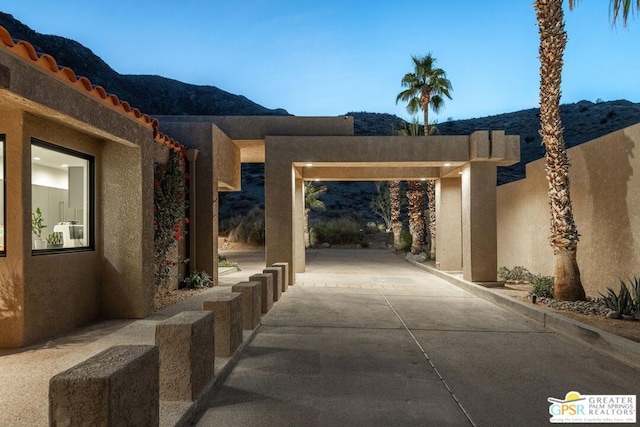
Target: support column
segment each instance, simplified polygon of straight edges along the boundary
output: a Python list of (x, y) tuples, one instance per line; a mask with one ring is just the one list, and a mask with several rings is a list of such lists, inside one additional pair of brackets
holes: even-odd
[[(294, 202), (294, 170), (290, 160), (286, 159), (278, 149), (269, 145), (269, 137), (267, 137), (265, 147), (265, 220), (266, 238), (265, 246), (266, 266), (272, 265), (277, 262), (287, 262), (292, 266), (296, 266), (294, 248), (293, 219), (295, 207)], [(295, 284), (295, 268), (289, 268), (290, 284)]]
[(294, 229), (294, 245), (296, 265), (294, 267), (296, 272), (304, 273), (306, 259), (305, 254), (304, 227), (304, 179), (297, 177), (295, 178), (294, 193)]
[(463, 252), (463, 278), (468, 281), (479, 282), (495, 282), (497, 278), (497, 234), (496, 211), (496, 193), (497, 167), (494, 162), (470, 162), (464, 169), (462, 176), (462, 230)]
[(188, 236), (189, 244), (189, 256), (190, 260), (189, 265), (189, 272), (193, 272), (197, 271), (197, 220), (196, 208), (197, 204), (196, 189), (196, 180), (197, 176), (196, 169), (196, 161), (198, 154), (198, 149), (188, 149), (186, 155), (189, 165), (190, 178), (188, 183), (189, 187), (189, 218), (190, 222), (188, 228), (189, 232)]
[(447, 271), (462, 271), (462, 247), (461, 182), (461, 178), (444, 178), (436, 181), (436, 223), (438, 231), (436, 235), (436, 265), (440, 270)]

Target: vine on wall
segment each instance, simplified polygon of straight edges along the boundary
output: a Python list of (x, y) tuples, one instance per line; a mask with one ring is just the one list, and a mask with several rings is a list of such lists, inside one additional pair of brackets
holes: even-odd
[(186, 182), (190, 177), (186, 174), (186, 148), (177, 148), (170, 151), (168, 160), (166, 164), (155, 163), (154, 180), (154, 210), (155, 222), (154, 245), (155, 277), (156, 290), (160, 291), (172, 274), (173, 267), (179, 262), (174, 250), (185, 233), (184, 227), (190, 221), (186, 216), (187, 203)]

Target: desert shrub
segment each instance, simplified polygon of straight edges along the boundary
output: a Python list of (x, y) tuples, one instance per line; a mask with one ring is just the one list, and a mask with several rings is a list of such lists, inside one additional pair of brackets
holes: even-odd
[(239, 269), (237, 263), (235, 262), (228, 261), (225, 256), (219, 255), (218, 254), (218, 258), (217, 263), (219, 267), (234, 267)]
[(409, 251), (411, 247), (412, 241), (412, 237), (410, 233), (406, 230), (403, 230), (400, 236), (400, 238), (399, 247), (395, 249), (402, 251)]
[(635, 278), (629, 282), (631, 289), (628, 288), (624, 281), (620, 281), (620, 289), (618, 293), (607, 287), (607, 294), (600, 294), (604, 303), (608, 308), (621, 314), (631, 314), (640, 310), (640, 279), (633, 277)]
[(230, 232), (240, 224), (244, 216), (237, 215), (232, 217), (221, 218), (219, 221), (219, 236), (228, 236)]
[(499, 268), (498, 272), (498, 276), (507, 281), (512, 282), (520, 283), (525, 282), (533, 283), (537, 276), (530, 272), (524, 267), (520, 266), (516, 266), (512, 269), (505, 267)]
[(553, 277), (547, 276), (536, 276), (533, 280), (533, 285), (532, 289), (531, 294), (543, 298), (553, 298), (553, 293), (554, 281)]
[(212, 287), (214, 282), (211, 277), (204, 271), (192, 271), (190, 275), (183, 280), (181, 286), (183, 288), (192, 289), (207, 288)]
[(229, 240), (231, 241), (243, 243), (255, 246), (262, 246), (265, 242), (265, 219), (264, 210), (257, 208), (253, 208), (246, 216), (242, 217), (237, 226), (232, 229), (229, 234)]
[(311, 233), (315, 242), (320, 244), (324, 243), (328, 243), (333, 245), (338, 244), (359, 244), (363, 241), (362, 232), (361, 234), (359, 223), (355, 220), (351, 218), (338, 218), (323, 221), (319, 221), (313, 225)]

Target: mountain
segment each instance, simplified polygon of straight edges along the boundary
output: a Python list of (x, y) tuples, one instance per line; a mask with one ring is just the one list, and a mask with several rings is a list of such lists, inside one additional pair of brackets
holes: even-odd
[(132, 106), (151, 116), (160, 115), (290, 115), (285, 109), (269, 109), (251, 101), (245, 97), (229, 93), (214, 86), (203, 86), (188, 84), (160, 76), (136, 75), (119, 74), (89, 49), (75, 41), (54, 35), (43, 35), (33, 30), (8, 14), (0, 12), (0, 25), (6, 28), (14, 39), (28, 41), (39, 52), (49, 54), (54, 57), (59, 66), (69, 67), (79, 76), (87, 77), (93, 84), (101, 86), (108, 92), (117, 95), (120, 100), (127, 101)]
[[(77, 74), (89, 78), (93, 84), (99, 85), (148, 115), (289, 115), (285, 109), (268, 109), (253, 102), (243, 96), (234, 95), (213, 86), (197, 86), (158, 76), (119, 74), (89, 49), (72, 40), (57, 36), (39, 34), (7, 14), (0, 12), (0, 24), (6, 28), (14, 38), (28, 41), (40, 52), (51, 54), (61, 66), (72, 68)], [(544, 156), (544, 151), (539, 134), (539, 109), (532, 108), (524, 110), (485, 117), (451, 121), (436, 124), (440, 135), (467, 135), (479, 130), (505, 130), (507, 134), (520, 135), (522, 161), (510, 167), (498, 167), (498, 185), (524, 178), (525, 164)], [(605, 102), (582, 101), (561, 106), (565, 143), (569, 148), (614, 131), (640, 122), (640, 104), (622, 100)], [(352, 215), (364, 221), (376, 220), (368, 205), (376, 190), (373, 182), (331, 182), (324, 183), (329, 189), (322, 199), (327, 207), (324, 217)], [(223, 222), (230, 217), (246, 214), (253, 206), (264, 206), (264, 169), (262, 164), (243, 164), (242, 192), (221, 193), (220, 200), (221, 229), (225, 228)], [(391, 114), (364, 112), (349, 112), (354, 118), (354, 134), (361, 136), (392, 135), (407, 125), (403, 119)]]

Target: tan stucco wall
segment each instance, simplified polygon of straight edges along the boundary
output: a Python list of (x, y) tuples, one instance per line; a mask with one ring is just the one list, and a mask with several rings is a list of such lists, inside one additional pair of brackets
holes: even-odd
[(102, 212), (103, 254), (101, 270), (102, 283), (100, 297), (102, 314), (107, 317), (120, 318), (141, 318), (151, 313), (154, 293), (153, 250), (153, 140), (149, 134), (145, 142), (138, 147), (132, 147), (112, 142), (104, 143), (101, 153), (104, 176), (100, 188), (104, 208)]
[(21, 180), (15, 179), (6, 179), (10, 176), (19, 176), (29, 163), (29, 157), (23, 154), (22, 137), (23, 114), (19, 111), (9, 111), (0, 109), (0, 133), (5, 134), (5, 181), (6, 185), (5, 214), (5, 241), (6, 257), (0, 257), (0, 347), (16, 347), (22, 345), (24, 332), (24, 296), (22, 287), (24, 272), (25, 253), (21, 250), (25, 236), (17, 230), (23, 230), (26, 221), (22, 202), (25, 197)]
[(229, 190), (230, 191), (241, 191), (241, 157), (240, 148), (222, 131), (216, 125), (212, 125), (214, 148), (214, 155), (215, 167), (217, 171), (218, 186), (221, 191)]
[[(640, 155), (637, 149), (640, 142), (640, 123), (586, 143), (568, 150), (570, 162), (571, 193), (576, 224), (581, 237), (578, 247), (578, 262), (584, 287), (587, 295), (596, 296), (608, 287), (618, 288), (619, 278), (625, 279), (640, 274), (640, 201)], [(500, 186), (497, 193), (498, 219), (498, 265), (511, 268), (516, 265), (521, 265), (538, 274), (553, 275), (555, 260), (548, 239), (550, 232), (547, 187), (544, 169), (544, 158), (526, 165), (527, 178), (522, 180)]]
[[(144, 317), (152, 311), (153, 290), (153, 130), (149, 122), (123, 114), (123, 110), (93, 96), (83, 87), (75, 87), (28, 62), (0, 49), (0, 65), (4, 75), (0, 87), (0, 132), (6, 136), (6, 180), (7, 184), (6, 203), (6, 257), (0, 259), (0, 265), (16, 272), (12, 281), (12, 304), (17, 307), (10, 318), (1, 314), (0, 347), (22, 346), (77, 327), (102, 315), (121, 318)], [(95, 250), (32, 255), (31, 248), (31, 137), (95, 156)]]
[[(100, 147), (97, 140), (43, 118), (25, 114), (22, 142), (23, 153), (28, 160), (22, 182), (23, 190), (22, 216), (28, 227), (22, 228), (24, 243), (22, 248), (24, 259), (24, 312), (25, 318), (24, 341), (29, 342), (71, 329), (96, 318), (99, 313), (98, 295), (100, 264), (101, 251), (91, 251), (76, 253), (69, 253), (32, 255), (29, 243), (31, 239), (30, 216), (35, 207), (31, 206), (31, 158), (30, 151), (31, 138), (36, 138), (43, 141), (90, 155), (98, 158)], [(96, 183), (100, 182), (100, 166), (96, 161)], [(101, 205), (100, 200), (96, 198), (96, 211), (100, 211)], [(101, 240), (101, 233), (96, 231), (96, 240)], [(12, 209), (17, 207), (11, 202)]]

